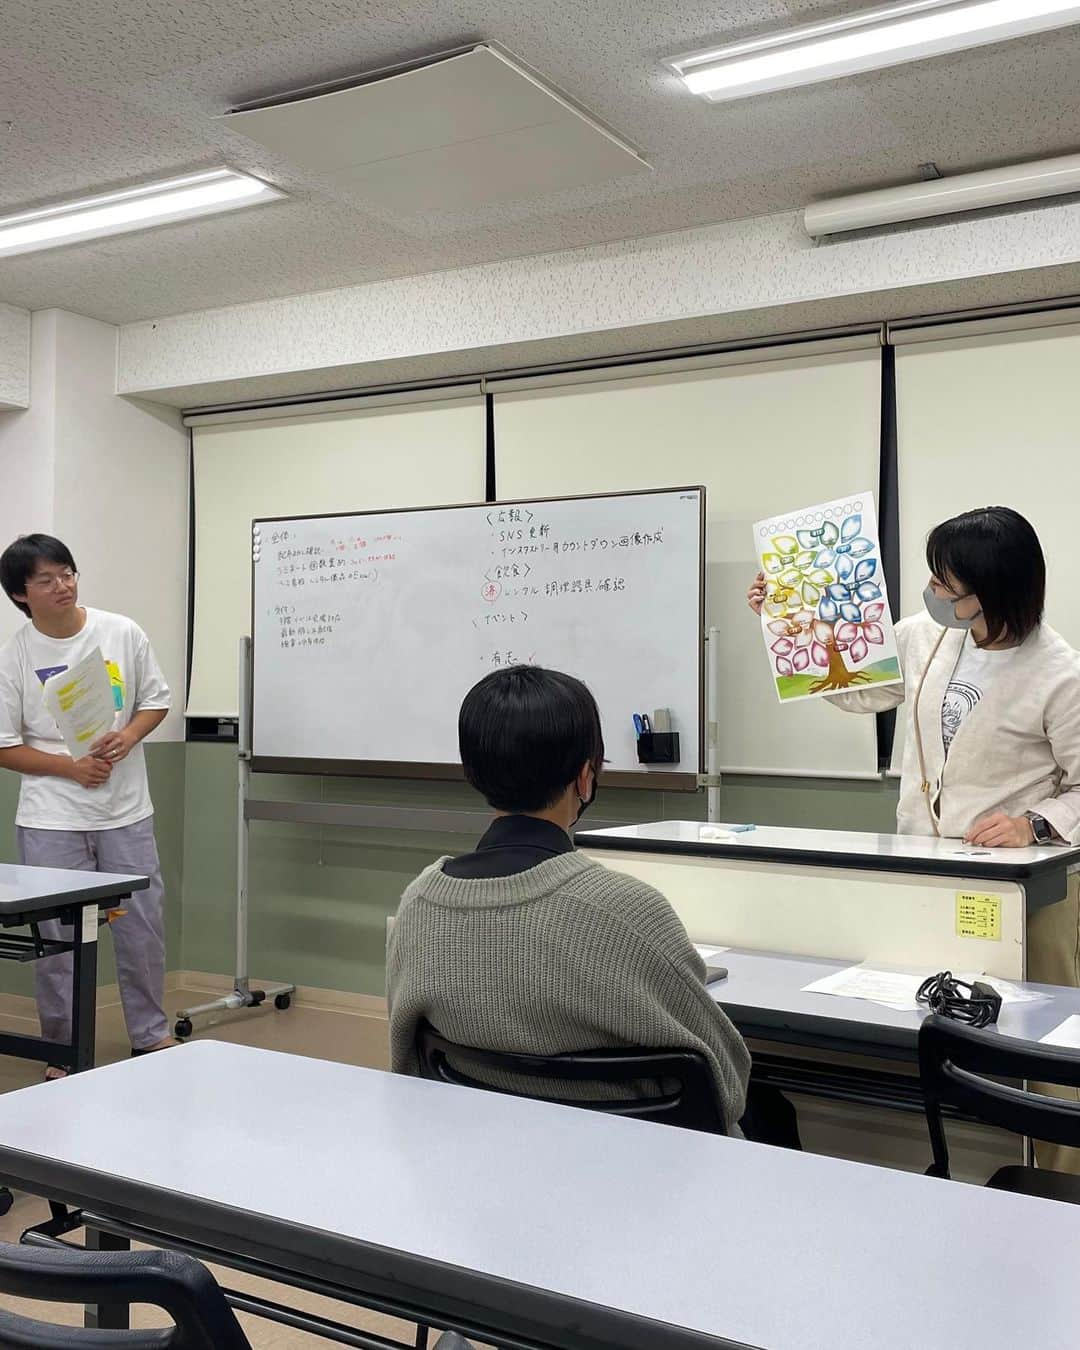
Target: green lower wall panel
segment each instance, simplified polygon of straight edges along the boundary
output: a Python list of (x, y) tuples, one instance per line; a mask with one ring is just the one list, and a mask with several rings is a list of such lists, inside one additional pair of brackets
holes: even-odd
[[(395, 911), (402, 890), (420, 870), (440, 856), (466, 850), (472, 841), (463, 835), (254, 822), (251, 833), (249, 971), (259, 978), (376, 995), (384, 993), (384, 919)], [(169, 968), (231, 975), (235, 967), (236, 747), (222, 744), (150, 743), (147, 758), (166, 893)], [(896, 786), (887, 782), (731, 777), (722, 788), (721, 815), (729, 821), (873, 831), (893, 830)], [(255, 797), (483, 811), (483, 801), (464, 784), (259, 774), (252, 782)], [(609, 789), (600, 793), (592, 813), (597, 820), (705, 819), (705, 795)], [(0, 772), (0, 861), (15, 861), (14, 822), (19, 782), (14, 774)], [(31, 971), (26, 967), (0, 962), (0, 993), (32, 993)], [(110, 942), (102, 943), (99, 982), (107, 985), (116, 978)]]
[[(395, 911), (401, 892), (419, 871), (442, 855), (466, 850), (472, 841), (464, 835), (255, 822), (251, 826), (249, 972), (258, 978), (375, 995), (384, 994), (384, 919)], [(228, 974), (234, 970), (235, 869), (237, 798), (235, 746), (193, 743), (187, 747), (183, 872), (184, 882), (182, 961), (173, 963), (192, 970)], [(727, 779), (721, 795), (724, 818), (754, 823), (873, 831), (893, 830), (897, 791), (890, 783), (748, 777)], [(259, 774), (252, 780), (254, 798), (374, 804), (484, 811), (483, 801), (464, 784)], [(598, 818), (634, 821), (664, 818), (705, 819), (705, 795), (611, 790), (601, 792), (592, 813)]]
[(725, 778), (721, 794), (721, 815), (727, 821), (791, 827), (890, 833), (895, 832), (898, 785), (895, 780), (872, 781), (796, 778), (736, 777)]

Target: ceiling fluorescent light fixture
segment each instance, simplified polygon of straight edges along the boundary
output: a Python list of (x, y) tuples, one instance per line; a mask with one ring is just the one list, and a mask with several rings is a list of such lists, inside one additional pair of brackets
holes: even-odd
[(815, 238), (862, 229), (1034, 201), (1050, 197), (1080, 193), (1080, 153), (941, 178), (825, 200), (806, 207), (802, 216), (806, 233)]
[(224, 167), (179, 177), (162, 180), (0, 218), (0, 258), (218, 213), (284, 197), (283, 193), (252, 177)]
[(690, 91), (717, 103), (853, 75), (1080, 23), (1080, 4), (1074, 0), (901, 0), (895, 3), (722, 46), (674, 57), (664, 63), (684, 80)]

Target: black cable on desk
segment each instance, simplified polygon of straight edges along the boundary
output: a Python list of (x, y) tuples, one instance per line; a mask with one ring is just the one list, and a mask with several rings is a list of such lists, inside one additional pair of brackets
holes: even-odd
[(997, 1022), (1002, 1002), (1000, 994), (986, 983), (969, 984), (954, 978), (949, 970), (930, 977), (923, 982), (917, 992), (917, 1001), (928, 1005), (932, 1011), (942, 1016), (979, 1028)]

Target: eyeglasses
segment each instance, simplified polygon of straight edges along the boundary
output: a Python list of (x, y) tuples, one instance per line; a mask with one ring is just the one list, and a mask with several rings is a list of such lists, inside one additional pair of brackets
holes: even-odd
[(64, 586), (72, 585), (77, 581), (79, 576), (78, 572), (68, 568), (58, 573), (52, 574), (45, 574), (28, 579), (27, 585), (40, 591), (53, 592)]

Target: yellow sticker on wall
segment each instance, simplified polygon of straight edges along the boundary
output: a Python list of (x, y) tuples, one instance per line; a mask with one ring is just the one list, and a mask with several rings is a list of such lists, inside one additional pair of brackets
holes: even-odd
[(1001, 940), (1001, 897), (997, 895), (969, 892), (956, 892), (956, 936), (961, 937), (980, 938), (986, 940)]

